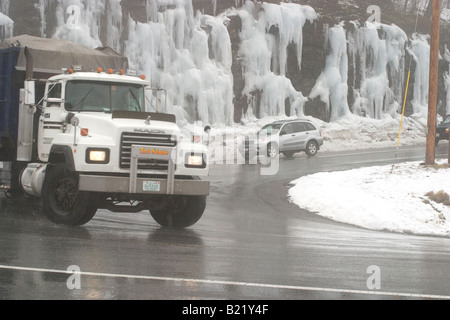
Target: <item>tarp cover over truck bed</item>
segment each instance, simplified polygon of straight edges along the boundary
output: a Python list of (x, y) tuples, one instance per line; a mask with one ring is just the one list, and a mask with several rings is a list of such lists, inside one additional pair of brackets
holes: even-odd
[(11, 38), (4, 39), (0, 45), (0, 49), (15, 47), (20, 47), (21, 49), (18, 61), (16, 66), (16, 70), (25, 71), (27, 64), (27, 58), (25, 55), (25, 48), (32, 57), (33, 72), (41, 73), (60, 74), (62, 68), (69, 68), (75, 65), (81, 65), (84, 71), (94, 71), (100, 67), (105, 70), (111, 68), (117, 71), (121, 69), (127, 70), (128, 66), (128, 59), (108, 47), (104, 48), (92, 49), (81, 44), (75, 43), (69, 41), (43, 38), (26, 35), (22, 35)]

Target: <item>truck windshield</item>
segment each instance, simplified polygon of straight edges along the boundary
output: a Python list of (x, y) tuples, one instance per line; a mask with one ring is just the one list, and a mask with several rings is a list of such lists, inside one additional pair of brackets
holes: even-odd
[(137, 85), (122, 83), (99, 82), (93, 81), (71, 81), (67, 83), (65, 93), (65, 107), (67, 111), (82, 111), (105, 112), (107, 113), (115, 111), (134, 111), (141, 112), (145, 111), (145, 104), (144, 87)]

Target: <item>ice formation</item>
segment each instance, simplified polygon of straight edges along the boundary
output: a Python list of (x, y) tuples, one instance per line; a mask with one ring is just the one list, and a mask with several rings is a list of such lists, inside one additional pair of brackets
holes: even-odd
[(349, 31), (345, 31), (343, 23), (327, 30), (327, 36), (330, 49), (330, 53), (326, 61), (325, 69), (318, 79), (315, 86), (310, 94), (311, 98), (319, 97), (326, 105), (332, 121), (349, 114), (350, 109), (348, 104), (349, 62), (352, 66), (351, 83), (354, 102), (352, 106), (353, 113), (376, 119), (382, 119), (387, 113), (394, 117), (399, 110), (404, 85), (405, 55), (406, 44), (408, 39), (405, 33), (398, 26), (367, 22), (361, 28), (358, 22), (351, 22), (348, 27)]
[(10, 2), (6, 0), (0, 3), (0, 41), (3, 39), (8, 38), (13, 36), (14, 25), (14, 21), (10, 18), (8, 17), (9, 11)]
[(330, 115), (330, 119), (334, 120), (346, 115), (350, 112), (348, 104), (348, 85), (347, 81), (348, 73), (348, 67), (347, 44), (345, 31), (342, 23), (328, 30), (328, 40), (330, 44), (330, 54), (327, 56), (325, 69), (321, 74), (318, 79), (310, 94), (311, 99), (318, 97), (326, 104), (327, 111)]
[(105, 10), (105, 4), (106, 0), (96, 1), (68, 0), (59, 0), (56, 9), (57, 29), (52, 37), (54, 38), (67, 40), (83, 44), (90, 47), (94, 48), (102, 46), (99, 36), (100, 36), (100, 18)]
[(413, 109), (413, 113), (421, 113), (425, 115), (427, 114), (428, 107), (429, 81), (429, 73), (430, 51), (430, 46), (428, 42), (428, 36), (414, 34), (412, 41), (411, 48), (408, 48), (408, 51), (415, 61), (415, 75), (413, 97), (412, 103)]
[(443, 57), (449, 64), (449, 71), (444, 73), (444, 81), (447, 94), (446, 99), (446, 115), (449, 115), (450, 113), (450, 51), (446, 45), (445, 47), (445, 51)]
[[(307, 100), (302, 93), (297, 91), (286, 76), (287, 60), (287, 47), (291, 44), (295, 44), (299, 69), (301, 69), (303, 38), (303, 27), (308, 20), (312, 22), (318, 17), (312, 7), (289, 3), (282, 3), (278, 5), (263, 3), (260, 11), (253, 2), (248, 1), (243, 8), (237, 12), (242, 22), (240, 56), (243, 60), (243, 71), (245, 83), (243, 94), (250, 102), (256, 93), (260, 93), (259, 117), (286, 115), (285, 106), (287, 99), (291, 106), (290, 116), (302, 116), (304, 112), (304, 105)], [(246, 117), (252, 117), (255, 111), (251, 106)]]
[[(404, 85), (405, 56), (406, 44), (408, 40), (406, 33), (395, 25), (391, 25), (366, 23), (365, 27), (362, 28), (363, 36), (362, 47), (358, 48), (360, 53), (366, 56), (365, 67), (362, 72), (361, 96), (367, 99), (368, 115), (373, 118), (378, 119), (382, 119), (384, 114), (389, 114), (393, 117), (398, 112), (402, 101), (402, 94)], [(381, 30), (381, 37), (378, 31)]]
[[(191, 0), (145, 0), (147, 20), (143, 22), (134, 21), (131, 17), (122, 16), (121, 0), (36, 0), (35, 6), (41, 19), (40, 36), (58, 38), (79, 42), (91, 47), (108, 46), (128, 56), (131, 66), (146, 74), (154, 87), (166, 89), (168, 102), (163, 111), (174, 112), (180, 121), (192, 123), (199, 120), (205, 123), (230, 125), (234, 122), (232, 59), (231, 42), (225, 23), (227, 18), (211, 16), (194, 11)], [(352, 22), (327, 28), (327, 55), (325, 67), (308, 97), (319, 98), (326, 104), (330, 120), (338, 119), (350, 113), (381, 120), (386, 114), (396, 118), (401, 111), (405, 86), (406, 49), (413, 59), (412, 100), (413, 113), (425, 115), (428, 102), (429, 48), (427, 36), (414, 35), (409, 43), (405, 32), (394, 25)], [(242, 71), (244, 83), (243, 96), (247, 98), (249, 107), (244, 119), (251, 119), (286, 115), (287, 105), (291, 106), (286, 116), (304, 116), (304, 104), (308, 99), (299, 92), (287, 76), (288, 49), (294, 48), (299, 69), (301, 73), (304, 25), (308, 21), (313, 22), (319, 17), (312, 7), (291, 2), (276, 4), (236, 0), (234, 12), (242, 21), (239, 56), (242, 62)], [(13, 35), (13, 21), (8, 17), (11, 0), (0, 0), (0, 39)], [(447, 93), (446, 111), (450, 113), (450, 69), (444, 76)], [(50, 11), (55, 14), (56, 28), (50, 31), (47, 26)], [(215, 0), (209, 0), (215, 13), (219, 2)]]
[(125, 47), (125, 55), (129, 57), (132, 67), (141, 70), (150, 77), (152, 86), (166, 89), (168, 101), (166, 111), (175, 113), (179, 118), (192, 122), (198, 120), (207, 123), (230, 125), (233, 123), (233, 78), (231, 72), (231, 66), (232, 62), (230, 37), (222, 19), (194, 12), (191, 1), (179, 1), (172, 1), (176, 8), (158, 12), (157, 5), (150, 6), (148, 15), (152, 20), (146, 23), (135, 22), (130, 17), (128, 28), (129, 32)]

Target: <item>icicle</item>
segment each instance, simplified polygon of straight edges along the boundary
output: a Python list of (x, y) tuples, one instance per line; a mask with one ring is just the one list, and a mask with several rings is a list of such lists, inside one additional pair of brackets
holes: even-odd
[(14, 21), (11, 19), (9, 17), (10, 0), (4, 0), (0, 2), (0, 41), (4, 39), (9, 38), (13, 36), (14, 25)]
[(9, 15), (10, 1), (11, 0), (4, 0), (0, 1), (0, 13), (3, 13), (5, 15)]
[[(394, 25), (388, 25), (376, 23), (366, 23), (364, 27), (359, 27), (359, 23), (351, 22), (352, 30), (348, 32), (350, 57), (352, 61), (353, 73), (354, 98), (353, 111), (356, 114), (378, 119), (382, 119), (386, 113), (395, 118), (399, 111), (400, 103), (403, 99), (402, 95), (404, 85), (405, 51), (405, 46), (408, 39), (404, 31)], [(361, 79), (360, 83), (355, 83), (357, 78)], [(356, 63), (359, 57), (359, 64)]]
[(429, 72), (430, 50), (430, 46), (428, 42), (428, 36), (414, 34), (413, 36), (411, 48), (408, 51), (414, 59), (416, 66), (415, 71), (414, 88), (412, 104), (413, 108), (413, 113), (421, 113), (426, 116), (428, 108), (429, 80)]
[[(289, 79), (285, 77), (287, 64), (287, 47), (291, 42), (297, 45), (297, 58), (300, 66), (302, 56), (303, 32), (302, 28), (306, 21), (315, 19), (316, 14), (311, 7), (284, 3), (278, 5), (263, 3), (263, 12), (259, 12), (254, 2), (247, 1), (243, 9), (236, 11), (242, 22), (242, 30), (240, 34), (241, 44), (239, 55), (243, 60), (243, 72), (245, 83), (243, 95), (247, 96), (249, 101), (254, 101), (253, 97), (260, 93), (259, 117), (272, 116), (286, 116), (286, 100), (289, 100), (291, 108), (289, 116), (304, 116), (304, 106), (307, 99), (301, 93), (296, 91)], [(279, 28), (279, 44), (270, 32), (273, 25)], [(276, 74), (272, 69), (272, 61), (275, 61), (275, 68)], [(260, 17), (255, 20), (256, 15)]]
[(330, 119), (335, 120), (342, 116), (346, 116), (349, 112), (349, 108), (347, 98), (348, 87), (347, 83), (348, 69), (347, 43), (343, 23), (328, 30), (328, 38), (330, 45), (330, 55), (327, 57), (325, 69), (319, 77), (311, 92), (310, 97), (312, 99), (318, 97), (327, 105), (327, 110), (330, 114)]
[(60, 0), (56, 9), (57, 27), (55, 32), (52, 38), (62, 39), (84, 44), (85, 45), (93, 48), (98, 47), (103, 45), (99, 38), (100, 32), (100, 22), (101, 16), (105, 11), (105, 5), (107, 0), (93, 1), (71, 0)]
[(0, 12), (0, 41), (4, 39), (9, 38), (13, 36), (14, 25), (14, 21), (7, 16), (7, 15)]
[(445, 46), (444, 58), (449, 64), (449, 71), (444, 73), (444, 81), (447, 95), (446, 98), (446, 115), (449, 115), (450, 113), (450, 51), (447, 46), (446, 44)]
[(175, 1), (165, 0), (164, 4), (175, 5), (175, 8), (167, 8), (164, 12), (152, 13), (152, 20), (147, 23), (137, 23), (130, 18), (128, 39), (125, 44), (125, 55), (128, 56), (132, 67), (140, 70), (149, 76), (152, 86), (166, 89), (168, 101), (167, 112), (175, 113), (180, 121), (187, 121), (192, 122), (199, 120), (205, 123), (231, 125), (233, 121), (233, 80), (231, 72), (232, 59), (230, 38), (222, 19), (198, 13), (195, 17), (191, 0), (185, 1)]

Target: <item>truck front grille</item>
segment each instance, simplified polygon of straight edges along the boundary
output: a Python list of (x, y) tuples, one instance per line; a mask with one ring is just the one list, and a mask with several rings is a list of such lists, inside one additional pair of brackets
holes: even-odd
[[(129, 169), (131, 162), (131, 146), (134, 145), (154, 146), (161, 147), (174, 147), (177, 145), (176, 141), (172, 141), (172, 136), (170, 135), (151, 134), (141, 133), (123, 133), (121, 141), (120, 158), (120, 168), (125, 169)], [(146, 160), (148, 159), (143, 160), (139, 160), (138, 169), (145, 170), (168, 170), (168, 161), (156, 160), (157, 159)]]

